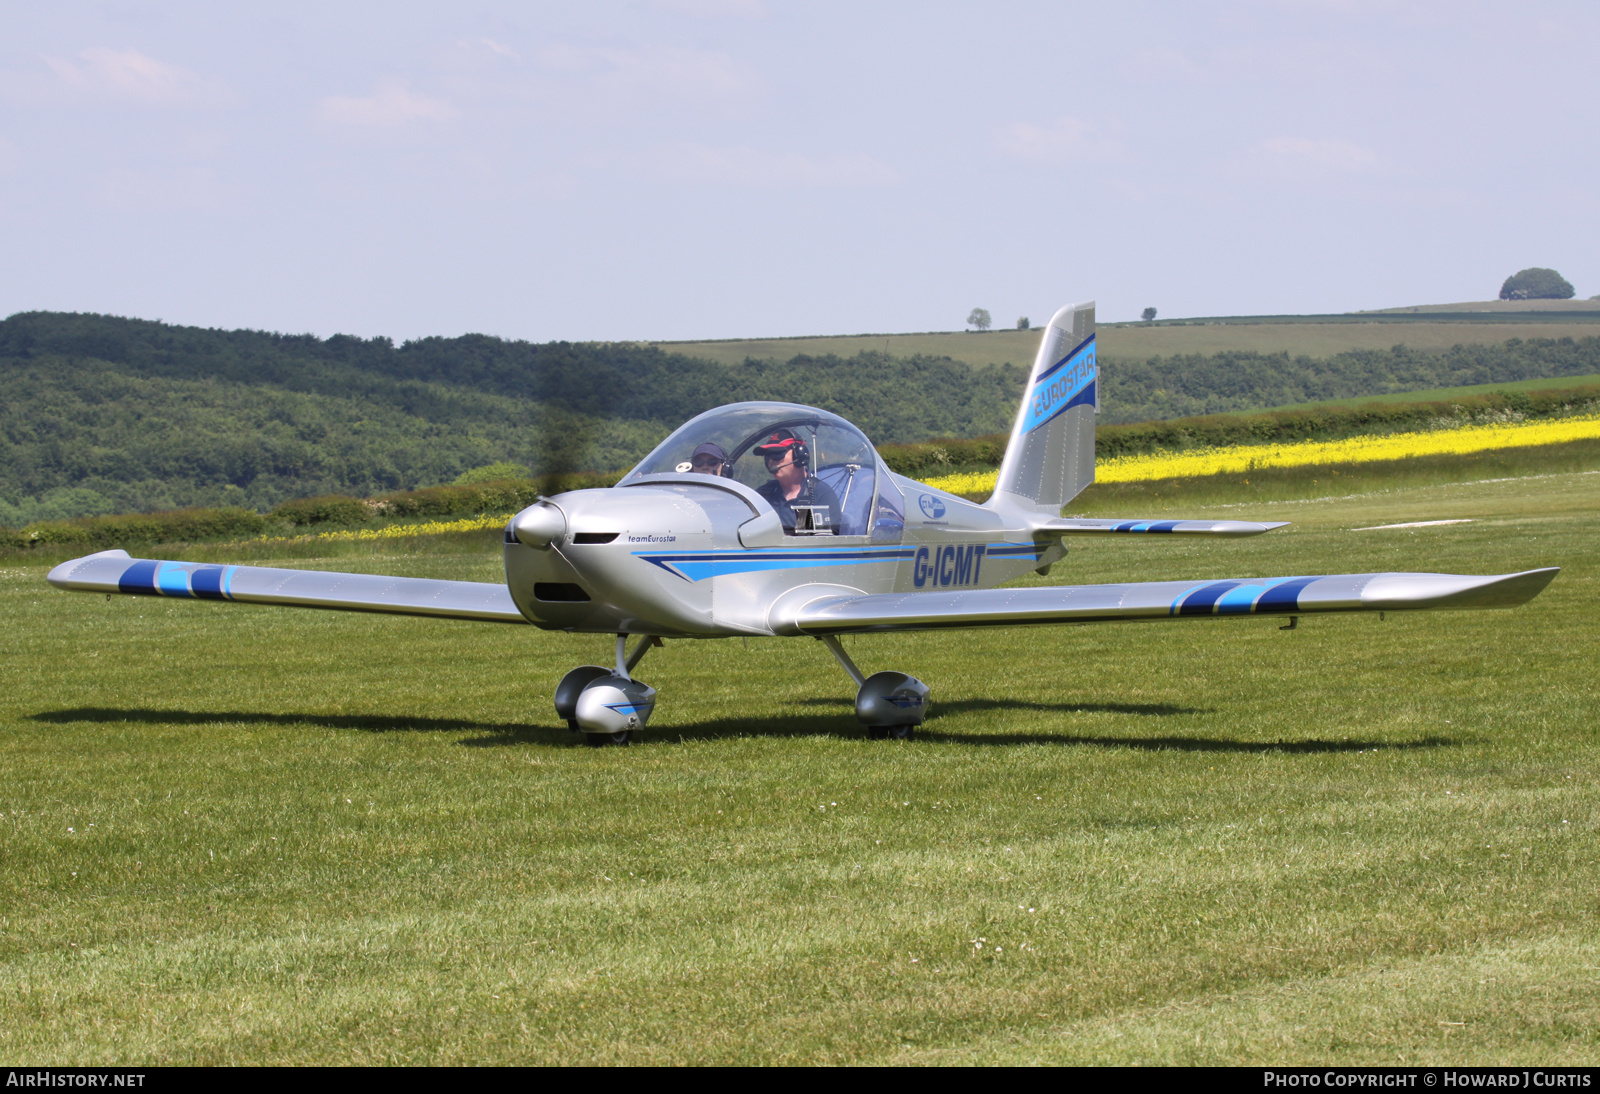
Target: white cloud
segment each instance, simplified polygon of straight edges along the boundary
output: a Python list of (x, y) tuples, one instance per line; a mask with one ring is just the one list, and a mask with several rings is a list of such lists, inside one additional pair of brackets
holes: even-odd
[(151, 103), (169, 104), (197, 101), (207, 94), (220, 90), (219, 86), (192, 73), (152, 58), (133, 49), (121, 51), (98, 47), (81, 51), (76, 62), (47, 56), (43, 59), (61, 82), (77, 92)]
[(1267, 158), (1289, 168), (1310, 168), (1344, 172), (1365, 173), (1383, 166), (1380, 157), (1372, 150), (1341, 139), (1278, 138), (1262, 142), (1261, 151)]
[(899, 178), (892, 168), (878, 160), (862, 155), (812, 157), (792, 152), (775, 152), (744, 146), (714, 146), (685, 142), (660, 146), (646, 155), (646, 165), (660, 175), (674, 180), (749, 186), (843, 187), (881, 186), (893, 184)]
[(1024, 122), (1015, 122), (1006, 126), (999, 135), (997, 143), (1002, 150), (1021, 158), (1040, 162), (1060, 164), (1109, 161), (1120, 158), (1123, 153), (1122, 145), (1100, 135), (1093, 125), (1076, 118), (1065, 117), (1050, 125), (1039, 126)]
[(418, 121), (444, 121), (456, 117), (459, 113), (448, 101), (411, 93), (397, 82), (382, 84), (374, 95), (362, 98), (334, 96), (323, 99), (319, 107), (319, 114), (326, 121), (343, 125), (378, 127), (395, 127)]

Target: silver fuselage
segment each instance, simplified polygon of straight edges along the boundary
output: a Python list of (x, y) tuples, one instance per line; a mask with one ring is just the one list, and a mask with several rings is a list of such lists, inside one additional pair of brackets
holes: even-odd
[(553, 630), (705, 637), (785, 634), (783, 606), (825, 595), (933, 592), (989, 588), (1056, 561), (1065, 552), (1057, 539), (1037, 539), (1025, 526), (1010, 527), (1000, 513), (893, 473), (880, 463), (878, 471), (896, 486), (905, 500), (904, 528), (869, 536), (791, 536), (776, 527), (770, 507), (754, 490), (736, 481), (696, 474), (662, 475), (612, 488), (569, 492), (539, 503), (560, 510), (565, 528), (544, 546), (527, 546), (508, 530), (504, 551), (507, 585), (518, 608), (534, 625)]

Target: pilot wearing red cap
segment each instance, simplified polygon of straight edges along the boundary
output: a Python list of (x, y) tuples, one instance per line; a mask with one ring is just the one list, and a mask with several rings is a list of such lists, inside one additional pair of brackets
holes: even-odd
[(758, 491), (775, 509), (786, 532), (793, 534), (798, 524), (794, 506), (812, 506), (817, 512), (816, 531), (837, 529), (842, 515), (838, 498), (828, 485), (810, 474), (809, 452), (805, 442), (788, 429), (780, 428), (754, 447), (754, 452), (763, 459), (774, 480), (759, 487)]

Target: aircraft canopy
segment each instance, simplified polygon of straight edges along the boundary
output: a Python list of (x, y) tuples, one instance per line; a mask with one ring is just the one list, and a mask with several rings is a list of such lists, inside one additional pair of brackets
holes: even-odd
[(729, 460), (720, 473), (756, 490), (773, 480), (757, 447), (783, 429), (805, 445), (808, 472), (829, 486), (840, 501), (841, 513), (832, 515), (837, 535), (866, 536), (870, 529), (874, 539), (898, 541), (903, 527), (903, 504), (867, 437), (845, 419), (823, 410), (796, 404), (763, 401), (733, 404), (702, 413), (675, 431), (622, 479), (621, 485), (650, 475), (682, 474), (693, 478), (692, 456), (707, 441), (720, 447)]

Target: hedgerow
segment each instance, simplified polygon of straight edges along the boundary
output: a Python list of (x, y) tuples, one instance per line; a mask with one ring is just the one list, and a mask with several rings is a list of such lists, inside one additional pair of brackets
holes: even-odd
[(0, 544), (12, 549), (23, 550), (48, 546), (70, 546), (91, 552), (146, 544), (241, 538), (263, 534), (270, 526), (269, 518), (247, 509), (225, 508), (221, 509), (191, 509), (154, 513), (108, 516), (65, 521), (38, 522), (17, 530), (0, 530)]

